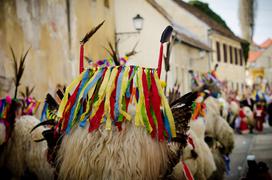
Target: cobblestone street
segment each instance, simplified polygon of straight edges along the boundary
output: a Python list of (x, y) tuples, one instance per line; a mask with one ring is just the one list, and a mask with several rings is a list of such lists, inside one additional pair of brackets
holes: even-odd
[(235, 180), (239, 179), (244, 176), (247, 170), (247, 163), (246, 159), (247, 155), (255, 155), (256, 160), (257, 162), (262, 161), (266, 163), (269, 167), (270, 173), (272, 172), (272, 128), (265, 124), (265, 128), (263, 133), (258, 133), (243, 135), (236, 134), (235, 137), (235, 148), (233, 152), (230, 157), (231, 159), (231, 175), (226, 177), (227, 180)]

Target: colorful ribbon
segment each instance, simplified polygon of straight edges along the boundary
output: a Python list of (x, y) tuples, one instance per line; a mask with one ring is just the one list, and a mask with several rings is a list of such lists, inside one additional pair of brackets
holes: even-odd
[[(77, 77), (67, 88), (59, 108), (58, 115), (60, 119), (59, 124), (62, 132), (69, 133), (74, 126), (78, 124), (83, 128), (86, 124), (87, 120), (89, 120), (89, 132), (93, 131), (97, 129), (104, 123), (107, 130), (111, 130), (113, 123), (120, 130), (124, 121), (133, 119), (128, 112), (128, 106), (132, 104), (136, 109), (135, 120), (134, 122), (136, 126), (144, 126), (148, 133), (150, 133), (153, 138), (158, 137), (158, 140), (169, 139), (176, 136), (174, 120), (170, 107), (164, 94), (157, 73), (152, 69), (147, 69), (135, 66), (115, 66), (113, 67), (99, 67), (86, 70)], [(73, 94), (68, 98), (68, 93)]]

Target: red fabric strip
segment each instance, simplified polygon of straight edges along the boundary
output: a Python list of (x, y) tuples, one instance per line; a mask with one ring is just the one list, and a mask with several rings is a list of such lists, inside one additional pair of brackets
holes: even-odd
[(69, 118), (70, 112), (71, 109), (73, 104), (75, 103), (77, 95), (77, 93), (79, 89), (79, 87), (81, 83), (79, 83), (72, 95), (69, 99), (65, 107), (64, 114), (63, 118), (64, 122), (62, 129), (62, 132), (65, 131), (68, 125)]
[(188, 143), (192, 145), (193, 149), (195, 149), (195, 146), (193, 140), (189, 135), (188, 137)]
[(151, 133), (151, 137), (154, 138), (156, 135), (156, 131), (157, 133), (155, 125), (153, 118), (151, 114), (150, 102), (149, 97), (149, 93), (147, 79), (145, 71), (143, 71), (142, 76), (143, 89), (144, 93), (145, 103), (147, 114), (149, 121), (150, 124), (152, 128), (153, 129)]
[(79, 72), (82, 73), (84, 69), (84, 44), (81, 44), (80, 49), (80, 57), (79, 68)]
[(122, 69), (123, 68), (119, 67), (117, 74), (115, 78), (115, 87), (111, 95), (110, 100), (110, 108), (111, 106), (110, 112), (112, 120), (114, 120), (114, 108), (116, 93), (116, 88), (118, 77)]
[(183, 171), (187, 180), (194, 180), (194, 179), (193, 175), (192, 175), (190, 170), (187, 165), (184, 161), (182, 161), (183, 167)]
[(96, 114), (94, 116), (90, 121), (89, 132), (93, 132), (91, 131), (98, 129), (102, 118), (104, 113), (104, 100), (100, 105), (98, 110)]
[(158, 71), (157, 69), (158, 73), (158, 77), (160, 78), (162, 66), (163, 51), (163, 45), (161, 42), (159, 55), (158, 64)]
[(159, 141), (163, 141), (164, 139), (163, 133), (164, 129), (163, 121), (162, 118), (160, 110), (161, 99), (160, 98), (156, 84), (153, 73), (152, 75), (151, 73), (151, 89), (150, 98), (152, 103), (153, 109), (157, 119), (158, 129), (158, 135)]

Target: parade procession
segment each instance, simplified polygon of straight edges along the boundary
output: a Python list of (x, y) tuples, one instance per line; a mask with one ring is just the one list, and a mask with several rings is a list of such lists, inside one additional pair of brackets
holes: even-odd
[(250, 0), (213, 1), (208, 0), (45, 0), (0, 0), (0, 180), (18, 179), (59, 180), (166, 180), (272, 180), (272, 32), (258, 22), (271, 24), (272, 3), (268, 1)]

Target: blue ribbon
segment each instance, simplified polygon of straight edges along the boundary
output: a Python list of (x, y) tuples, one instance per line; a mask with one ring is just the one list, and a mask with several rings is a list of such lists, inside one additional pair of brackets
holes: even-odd
[(168, 142), (170, 142), (172, 137), (171, 131), (168, 119), (164, 111), (162, 113), (164, 125), (167, 132), (169, 136), (168, 138)]
[(46, 102), (45, 101), (43, 108), (40, 120), (41, 122), (45, 120), (46, 118), (46, 112), (48, 107), (48, 103)]
[(230, 174), (230, 170), (231, 172), (230, 167), (230, 159), (228, 155), (223, 155), (224, 160), (226, 169), (226, 173), (228, 177)]
[(69, 134), (71, 128), (71, 124), (73, 119), (76, 107), (79, 102), (80, 101), (78, 97), (82, 89), (87, 81), (89, 77), (89, 68), (84, 74), (81, 82), (77, 93), (76, 102), (74, 103), (72, 108), (70, 114), (68, 122), (68, 127), (67, 125), (66, 133)]
[(118, 77), (117, 83), (116, 94), (114, 108), (114, 121), (117, 121), (118, 118), (120, 113), (119, 112), (119, 102), (121, 91), (122, 80), (124, 72), (124, 69), (126, 68), (122, 67), (122, 69)]

